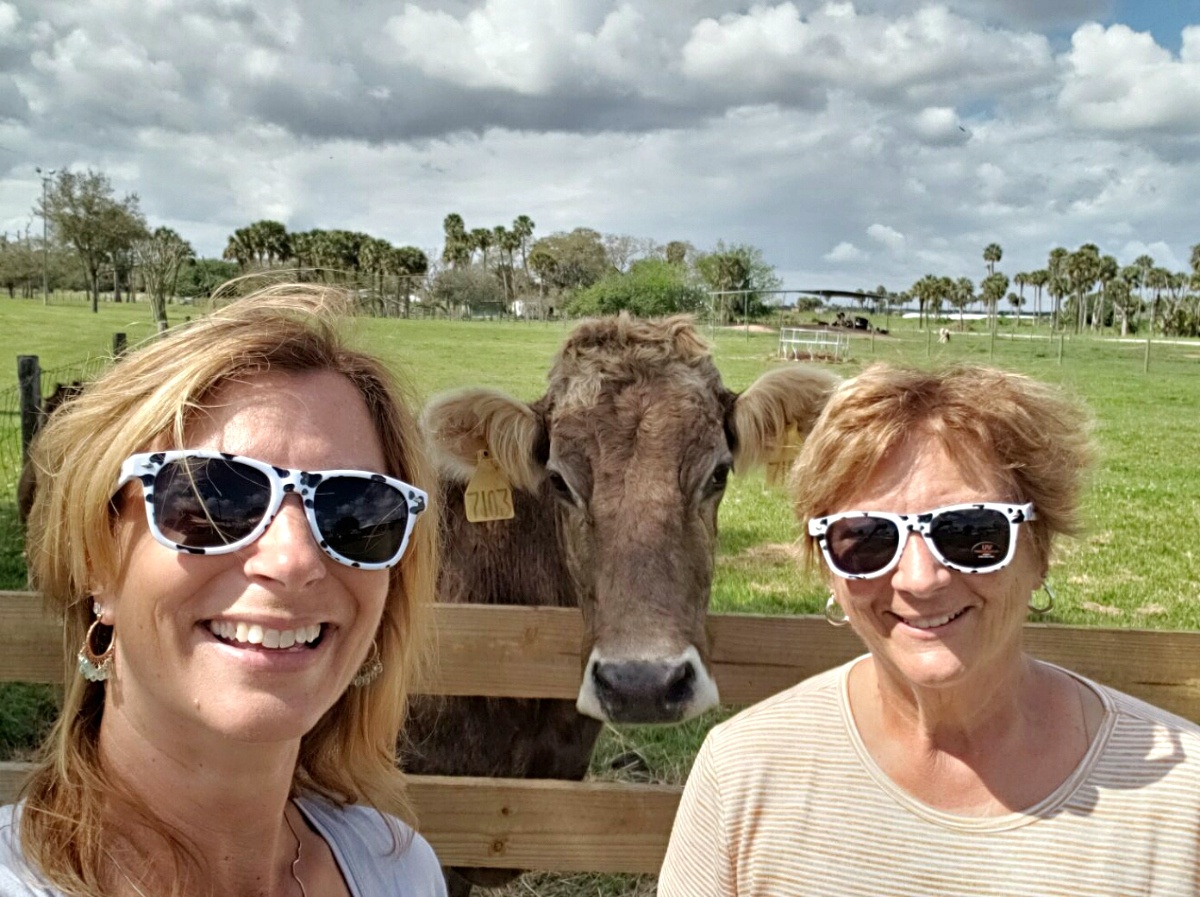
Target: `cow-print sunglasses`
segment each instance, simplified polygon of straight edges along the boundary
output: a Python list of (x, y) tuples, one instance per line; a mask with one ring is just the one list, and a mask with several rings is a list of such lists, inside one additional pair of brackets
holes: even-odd
[(223, 554), (238, 551), (261, 536), (278, 513), (287, 494), (299, 494), (313, 537), (324, 552), (338, 562), (358, 569), (383, 569), (398, 563), (409, 541), (415, 519), (427, 506), (427, 493), (411, 485), (380, 473), (356, 470), (304, 471), (277, 467), (252, 458), (205, 450), (177, 450), (134, 454), (122, 464), (117, 489), (134, 479), (141, 483), (151, 532), (158, 542), (176, 551), (195, 554)]
[(869, 579), (884, 575), (897, 565), (903, 553), (910, 532), (919, 533), (933, 556), (945, 567), (961, 573), (974, 574), (997, 572), (1009, 564), (1014, 557), (1019, 524), (1036, 518), (1033, 503), (1017, 505), (992, 502), (976, 502), (947, 506), (916, 514), (899, 514), (877, 511), (850, 511), (813, 519), (808, 522), (808, 534), (817, 539), (827, 564), (832, 572), (846, 579)]

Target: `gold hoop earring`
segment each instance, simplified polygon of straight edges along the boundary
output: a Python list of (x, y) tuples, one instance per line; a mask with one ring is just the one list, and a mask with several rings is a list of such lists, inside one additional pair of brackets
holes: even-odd
[(110, 631), (108, 644), (101, 652), (97, 653), (93, 646), (94, 637), (98, 627), (104, 626), (98, 617), (88, 629), (82, 646), (77, 656), (79, 674), (87, 680), (93, 682), (101, 682), (107, 680), (111, 673), (115, 651), (115, 635), (112, 631), (112, 627), (107, 627)]
[(1034, 604), (1033, 595), (1028, 605), (1029, 611), (1034, 614), (1040, 616), (1044, 615), (1052, 610), (1055, 604), (1055, 594), (1049, 582), (1043, 582), (1041, 590), (1045, 592), (1046, 598), (1046, 602), (1044, 606)]
[(369, 655), (353, 679), (351, 684), (357, 688), (362, 688), (370, 684), (377, 679), (384, 669), (380, 656), (377, 642), (373, 641)]
[(848, 622), (848, 618), (844, 610), (832, 592), (828, 598), (825, 606), (824, 615), (827, 622), (836, 627), (846, 626)]

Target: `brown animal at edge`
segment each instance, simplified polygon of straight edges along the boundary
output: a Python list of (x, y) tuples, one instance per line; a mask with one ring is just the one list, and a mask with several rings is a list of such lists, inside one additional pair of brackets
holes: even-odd
[[(22, 468), (18, 482), (18, 521), (24, 525), (32, 508), (36, 490), (36, 469), (27, 462)], [(77, 380), (67, 384), (57, 383), (52, 394), (44, 400), (39, 411), (38, 430), (53, 412), (66, 401), (78, 395), (83, 390), (83, 384)]]
[[(791, 425), (806, 436), (838, 378), (820, 369), (790, 366), (770, 371), (739, 395), (725, 388), (707, 347), (686, 316), (648, 322), (623, 316), (586, 322), (575, 328), (553, 362), (545, 395), (531, 405), (486, 387), (466, 389), (433, 399), (425, 411), (425, 425), (440, 465), (443, 563), (438, 599), (450, 602), (580, 607), (584, 625), (582, 680), (577, 700), (461, 698), (422, 698), (413, 705), (402, 761), (407, 771), (424, 774), (582, 779), (602, 723), (677, 723), (718, 705), (718, 688), (710, 672), (705, 628), (716, 544), (718, 509), (730, 471), (763, 463)], [(514, 519), (473, 525), (465, 517), (463, 491), (482, 449), (489, 450), (513, 485)], [(510, 870), (458, 869), (447, 874), (452, 897), (470, 894), (471, 885), (497, 886), (518, 875)]]

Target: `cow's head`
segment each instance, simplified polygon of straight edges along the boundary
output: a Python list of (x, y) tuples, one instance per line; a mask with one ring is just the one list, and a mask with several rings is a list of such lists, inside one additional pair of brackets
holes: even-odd
[(719, 692), (708, 668), (705, 626), (716, 545), (717, 513), (730, 471), (762, 462), (792, 426), (806, 435), (837, 379), (823, 370), (791, 366), (766, 373), (740, 396), (725, 389), (707, 348), (684, 316), (653, 322), (620, 317), (582, 323), (569, 337), (551, 369), (547, 394), (530, 405), (493, 390), (467, 389), (433, 400), (425, 420), (445, 473), (466, 480), (481, 449), (488, 449), (515, 487), (542, 495), (546, 512), (558, 515), (561, 547), (578, 590), (585, 628), (583, 654), (586, 658), (577, 704), (580, 713), (615, 722), (679, 722), (717, 705)]

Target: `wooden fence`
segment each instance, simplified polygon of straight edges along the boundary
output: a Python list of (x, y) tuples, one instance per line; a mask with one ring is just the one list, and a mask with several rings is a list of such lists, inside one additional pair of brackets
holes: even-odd
[[(422, 830), (445, 864), (565, 871), (655, 872), (660, 865), (681, 791), (680, 787), (635, 784), (413, 776), (410, 783)], [(580, 675), (581, 620), (578, 611), (568, 609), (437, 605), (439, 669), (427, 689), (434, 694), (574, 698)], [(1200, 722), (1200, 632), (1144, 631), (1028, 624), (1025, 641), (1031, 653)], [(849, 630), (830, 628), (823, 618), (710, 615), (708, 627), (714, 671), (725, 703), (747, 705), (862, 653), (862, 646)], [(25, 592), (0, 592), (0, 681), (60, 682), (63, 672), (61, 626), (43, 610), (39, 596)], [(0, 802), (11, 802), (27, 769), (23, 764), (4, 763), (0, 765)]]

